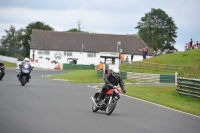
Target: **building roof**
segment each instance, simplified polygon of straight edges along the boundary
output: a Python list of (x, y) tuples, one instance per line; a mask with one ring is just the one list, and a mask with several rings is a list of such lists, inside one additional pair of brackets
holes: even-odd
[[(89, 33), (81, 32), (59, 32), (55, 31), (37, 30), (32, 30), (31, 41), (31, 49), (44, 50), (66, 51), (70, 51), (97, 52), (116, 52), (117, 50), (117, 42), (121, 42), (121, 45), (118, 46), (118, 49), (122, 49), (122, 53), (127, 54), (131, 54), (133, 53), (137, 55), (142, 55), (142, 51), (137, 50), (147, 46), (148, 47), (146, 43), (137, 35), (126, 35), (106, 34)], [(148, 55), (152, 55), (152, 52), (149, 47), (149, 50)]]

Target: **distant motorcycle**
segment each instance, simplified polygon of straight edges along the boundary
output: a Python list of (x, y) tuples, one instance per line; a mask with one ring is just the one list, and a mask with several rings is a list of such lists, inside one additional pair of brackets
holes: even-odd
[(5, 67), (4, 66), (0, 66), (0, 80), (2, 80), (2, 77), (5, 73)]
[(18, 75), (22, 75), (20, 77), (22, 78), (19, 78), (19, 80), (22, 86), (24, 86), (28, 81), (30, 77), (30, 73), (31, 73), (33, 67), (31, 67), (29, 63), (24, 63), (22, 66), (20, 65), (18, 65), (22, 67), (21, 68), (21, 72), (18, 67), (16, 71), (18, 74)]
[(106, 115), (110, 115), (114, 110), (120, 97), (119, 92), (120, 94), (121, 90), (120, 88), (113, 88), (109, 90), (106, 93), (106, 95), (103, 100), (102, 100), (98, 103), (97, 104), (96, 100), (100, 93), (100, 91), (99, 91), (96, 93), (95, 93), (94, 97), (91, 97), (92, 101), (93, 101), (92, 110), (93, 112), (97, 112), (98, 110), (105, 111), (105, 113)]

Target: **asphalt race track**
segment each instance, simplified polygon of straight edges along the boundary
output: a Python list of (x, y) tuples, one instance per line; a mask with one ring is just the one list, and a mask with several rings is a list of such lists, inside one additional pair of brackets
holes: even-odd
[(92, 104), (90, 97), (93, 96), (97, 89), (88, 87), (88, 84), (72, 84), (62, 81), (51, 80), (43, 77), (42, 75), (49, 75), (62, 73), (62, 71), (50, 70), (35, 70), (31, 73), (32, 77), (29, 83), (22, 87), (16, 77), (15, 69), (6, 69), (6, 74), (2, 82), (0, 80), (0, 133), (200, 133), (200, 117), (195, 116), (166, 108), (150, 103), (125, 96), (121, 96), (117, 106), (113, 113), (109, 116), (105, 115), (101, 110), (96, 113), (91, 112)]

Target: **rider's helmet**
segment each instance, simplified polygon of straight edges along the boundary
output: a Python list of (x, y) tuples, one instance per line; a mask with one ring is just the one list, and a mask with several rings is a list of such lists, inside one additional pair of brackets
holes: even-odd
[(29, 58), (25, 58), (24, 60), (25, 62), (29, 62)]
[(120, 70), (118, 68), (114, 68), (112, 71), (112, 75), (116, 78), (120, 77), (119, 76)]

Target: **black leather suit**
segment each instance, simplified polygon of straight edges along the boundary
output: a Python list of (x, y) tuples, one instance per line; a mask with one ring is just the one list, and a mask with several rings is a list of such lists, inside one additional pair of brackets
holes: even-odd
[(117, 86), (119, 84), (121, 88), (122, 91), (125, 92), (126, 92), (124, 86), (124, 84), (120, 75), (116, 78), (111, 74), (113, 73), (111, 73), (107, 74), (104, 78), (105, 84), (102, 88), (102, 92), (104, 93), (108, 90), (114, 87), (115, 86)]

